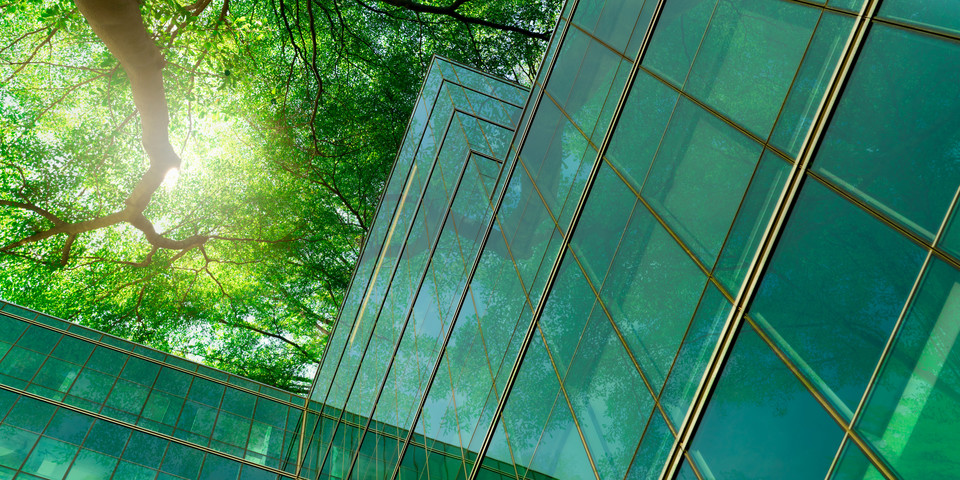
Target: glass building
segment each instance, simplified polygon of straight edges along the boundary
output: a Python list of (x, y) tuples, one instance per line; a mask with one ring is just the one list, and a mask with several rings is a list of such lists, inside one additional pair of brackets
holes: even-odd
[(308, 400), (8, 305), (0, 322), (0, 478), (100, 478), (505, 479), (960, 479), (960, 310), (960, 222), (955, 221), (960, 178), (960, 6), (954, 1), (880, 0), (568, 0), (538, 75), (530, 91), (440, 58), (433, 61)]

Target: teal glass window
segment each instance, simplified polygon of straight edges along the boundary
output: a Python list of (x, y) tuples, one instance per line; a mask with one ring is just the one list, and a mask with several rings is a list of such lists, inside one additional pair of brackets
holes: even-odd
[(649, 201), (653, 208), (705, 265), (713, 267), (756, 166), (762, 150), (761, 145), (688, 100), (680, 102), (664, 136), (660, 149), (641, 192), (641, 196)]
[(960, 272), (942, 261), (934, 258), (925, 276), (867, 401), (857, 426), (902, 478), (948, 478), (960, 471), (960, 458), (956, 454), (960, 441), (960, 398), (957, 394), (960, 383), (960, 308)]
[(790, 165), (767, 149), (762, 156), (735, 218), (714, 269), (714, 275), (733, 297), (737, 294), (753, 260), (790, 173)]
[(709, 471), (716, 478), (766, 478), (806, 480), (825, 477), (844, 434), (823, 408), (748, 324), (744, 324), (699, 424), (690, 447), (691, 456), (698, 460), (700, 472)]
[(569, 370), (564, 380), (564, 386), (577, 419), (601, 478), (623, 478), (629, 466), (630, 458), (640, 440), (645, 422), (653, 406), (653, 401), (645, 385), (619, 337), (602, 309), (596, 308), (591, 316)]
[(649, 420), (627, 476), (627, 480), (658, 480), (674, 443), (675, 439), (664, 418), (655, 410)]
[(646, 208), (637, 207), (631, 219), (600, 296), (637, 362), (654, 391), (659, 391), (662, 385), (695, 309), (707, 278), (687, 254), (662, 227)]
[(159, 467), (165, 451), (168, 441), (158, 437), (140, 432), (134, 431), (130, 437), (129, 443), (123, 455), (123, 459), (132, 462), (154, 469)]
[(22, 468), (24, 472), (36, 475), (42, 478), (54, 480), (62, 479), (78, 450), (77, 446), (46, 437), (41, 437)]
[(83, 445), (84, 448), (107, 454), (113, 456), (120, 456), (130, 436), (130, 430), (110, 422), (100, 420), (96, 420), (91, 428), (87, 438)]
[(766, 138), (771, 130), (806, 50), (815, 26), (820, 16), (820, 9), (785, 1), (753, 0), (720, 0), (693, 65), (685, 90), (762, 138)]
[(960, 34), (960, 6), (954, 1), (891, 0), (887, 0), (882, 3), (878, 12), (878, 17), (902, 21), (927, 28), (949, 32), (955, 34)]
[(794, 362), (848, 419), (858, 404), (888, 338), (919, 272), (925, 253), (919, 246), (818, 182), (808, 179), (804, 184), (750, 308), (749, 314), (768, 331)]
[(672, 0), (665, 3), (655, 28), (642, 64), (665, 78), (678, 87), (682, 87), (695, 57), (712, 14), (717, 4), (717, 0)]
[(45, 435), (60, 440), (79, 445), (81, 444), (93, 422), (93, 418), (64, 408), (59, 408), (44, 432)]
[(849, 441), (847, 441), (835, 468), (830, 477), (830, 480), (879, 480), (885, 478), (867, 458), (861, 450), (856, 445)]
[(90, 368), (113, 376), (117, 376), (123, 367), (128, 356), (124, 354), (103, 346), (98, 346), (90, 357), (85, 368)]
[(34, 325), (30, 325), (24, 334), (16, 344), (19, 346), (44, 354), (49, 354), (57, 344), (62, 335), (52, 330)]
[[(586, 204), (581, 214), (572, 242), (572, 248), (598, 291), (605, 278), (637, 199), (635, 195), (608, 165), (602, 165), (596, 177)], [(582, 296), (572, 292), (568, 296), (575, 297)], [(589, 286), (583, 292), (589, 292)]]
[[(65, 480), (98, 480), (112, 478), (114, 470), (119, 459), (84, 449), (81, 449), (73, 463)], [(130, 477), (117, 477), (126, 479)]]
[(659, 146), (664, 131), (677, 102), (679, 94), (645, 72), (640, 70), (636, 76), (605, 155), (609, 160), (636, 190), (640, 190)]
[(708, 284), (672, 367), (669, 376), (660, 395), (660, 403), (672, 424), (676, 426), (681, 425), (712, 354), (717, 344), (722, 329), (733, 307), (713, 284)]
[(960, 117), (960, 82), (955, 81), (956, 72), (960, 69), (960, 43), (875, 23), (871, 28), (812, 166), (813, 170), (894, 220), (931, 240), (943, 221), (960, 180)]
[(54, 405), (27, 397), (21, 396), (17, 402), (10, 411), (7, 416), (4, 423), (38, 433), (42, 432), (46, 427), (56, 409)]
[(38, 438), (38, 434), (29, 432), (3, 423), (0, 427), (0, 466), (9, 467), (13, 469), (17, 469), (23, 464)]

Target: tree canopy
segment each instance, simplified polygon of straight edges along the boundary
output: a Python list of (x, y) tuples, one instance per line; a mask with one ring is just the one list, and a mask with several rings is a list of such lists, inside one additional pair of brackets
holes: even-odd
[(429, 60), (436, 53), (523, 82), (532, 77), (559, 9), (559, 0), (453, 0), (416, 2), (411, 0), (199, 0), (187, 5), (171, 0), (17, 0), (0, 6), (0, 296), (21, 304), (293, 391), (302, 391), (310, 381), (304, 376), (320, 358)]

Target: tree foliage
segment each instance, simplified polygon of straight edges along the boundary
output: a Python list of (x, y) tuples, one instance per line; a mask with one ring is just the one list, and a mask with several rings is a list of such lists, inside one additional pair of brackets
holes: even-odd
[(417, 2), (406, 0), (199, 0), (186, 6), (174, 0), (77, 0), (22, 0), (4, 5), (0, 41), (0, 292), (7, 299), (158, 348), (198, 358), (212, 365), (293, 390), (303, 390), (309, 365), (319, 360), (429, 59), (437, 53), (523, 82), (532, 75), (559, 6), (557, 0)]

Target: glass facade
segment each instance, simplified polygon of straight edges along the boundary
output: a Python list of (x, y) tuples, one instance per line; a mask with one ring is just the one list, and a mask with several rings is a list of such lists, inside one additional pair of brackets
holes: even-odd
[[(455, 479), (899, 479), (960, 478), (960, 252), (957, 206), (960, 168), (960, 9), (948, 2), (901, 0), (569, 0), (562, 11), (538, 76), (529, 90), (438, 58), (428, 74), (309, 399), (278, 397), (266, 387), (44, 319), (36, 313), (12, 310), (4, 319), (21, 322), (0, 332), (0, 478), (70, 478), (136, 469), (148, 478)], [(129, 447), (135, 438), (159, 442), (155, 450)], [(98, 446), (106, 438), (123, 438), (124, 446)], [(115, 435), (94, 434), (96, 428), (126, 429)]]

